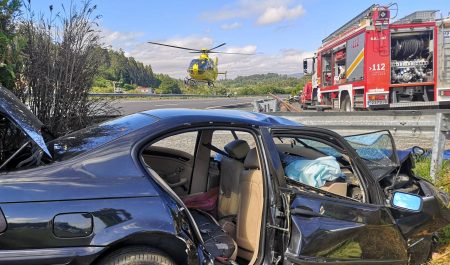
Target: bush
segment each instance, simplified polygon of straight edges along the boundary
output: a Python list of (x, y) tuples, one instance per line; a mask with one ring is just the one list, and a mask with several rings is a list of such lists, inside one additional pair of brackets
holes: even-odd
[[(109, 104), (109, 100), (88, 98), (88, 93), (93, 85), (100, 62), (99, 54), (95, 51), (100, 44), (97, 22), (99, 17), (95, 15), (96, 5), (90, 5), (90, 1), (85, 1), (80, 8), (70, 4), (69, 10), (62, 7), (66, 11), (53, 18), (35, 17), (30, 5), (30, 1), (23, 1), (25, 10), (29, 13), (19, 26), (18, 35), (27, 40), (22, 52), (24, 59), (23, 66), (20, 75), (23, 75), (24, 85), (16, 90), (23, 100), (27, 102), (29, 107), (55, 136), (63, 135), (68, 132), (85, 127), (94, 121), (95, 115), (106, 115), (116, 113), (115, 109)], [(102, 86), (106, 85), (104, 81), (100, 80)]]
[[(450, 194), (450, 161), (446, 160), (443, 164), (437, 175), (437, 179), (434, 183), (437, 187)], [(426, 157), (416, 158), (416, 165), (414, 169), (415, 174), (433, 183), (433, 181), (429, 173), (430, 173), (431, 163), (431, 159)], [(442, 229), (439, 233), (439, 243), (446, 244), (450, 243), (450, 225)]]
[(126, 84), (125, 83), (122, 87), (126, 90), (128, 91), (133, 90), (137, 87), (136, 85)]
[(94, 93), (113, 93), (114, 91), (113, 87), (94, 87), (96, 86), (92, 87), (91, 92)]
[(94, 79), (93, 86), (94, 87), (98, 87), (109, 88), (109, 86), (112, 90), (113, 86), (113, 85), (111, 81), (101, 77), (97, 77)]

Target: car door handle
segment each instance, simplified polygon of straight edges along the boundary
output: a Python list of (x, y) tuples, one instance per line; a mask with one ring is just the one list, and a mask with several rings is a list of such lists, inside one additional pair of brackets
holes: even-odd
[(308, 217), (323, 217), (323, 215), (315, 212), (310, 209), (299, 208), (295, 208), (291, 210), (291, 214), (294, 215), (298, 215)]
[(181, 178), (179, 182), (173, 183), (168, 183), (168, 185), (172, 188), (178, 187), (183, 185), (187, 183), (187, 178)]

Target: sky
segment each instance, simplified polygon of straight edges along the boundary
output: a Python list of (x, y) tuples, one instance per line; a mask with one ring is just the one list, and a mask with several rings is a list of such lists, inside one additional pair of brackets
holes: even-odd
[[(231, 78), (241, 75), (261, 74), (271, 72), (283, 74), (294, 74), (302, 72), (302, 59), (313, 55), (315, 50), (320, 46), (321, 40), (374, 3), (386, 5), (392, 2), (376, 2), (361, 0), (251, 0), (210, 0), (180, 1), (170, 0), (159, 1), (153, 0), (91, 0), (92, 4), (97, 5), (97, 14), (101, 15), (99, 22), (103, 46), (115, 49), (122, 49), (127, 55), (152, 66), (154, 72), (168, 74), (174, 77), (181, 78), (185, 76), (188, 63), (196, 57), (185, 51), (151, 45), (147, 41), (159, 42), (192, 48), (210, 48), (225, 42), (227, 46), (221, 47), (220, 51), (233, 52), (256, 53), (251, 56), (227, 55), (219, 55), (219, 71), (226, 71)], [(398, 11), (392, 11), (399, 18), (419, 10), (440, 10), (443, 16), (447, 16), (450, 11), (450, 0), (397, 0)], [(61, 10), (61, 5), (69, 6), (70, 1), (81, 7), (81, 0), (31, 0), (31, 7), (35, 13), (47, 13), (51, 4), (55, 10)]]

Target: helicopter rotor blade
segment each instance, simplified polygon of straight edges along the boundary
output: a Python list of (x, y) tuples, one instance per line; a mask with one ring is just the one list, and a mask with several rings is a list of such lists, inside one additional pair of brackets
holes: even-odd
[(228, 52), (212, 51), (209, 53), (224, 54), (239, 55), (256, 55), (256, 53), (242, 53)]
[(211, 51), (218, 48), (223, 46), (227, 44), (226, 43), (222, 43), (222, 44), (216, 46), (208, 50), (209, 51)]
[(158, 45), (168, 47), (182, 49), (192, 51), (201, 52), (201, 50), (195, 49), (184, 47), (177, 46), (173, 45), (163, 44), (164, 43), (151, 42), (147, 42), (151, 44)]

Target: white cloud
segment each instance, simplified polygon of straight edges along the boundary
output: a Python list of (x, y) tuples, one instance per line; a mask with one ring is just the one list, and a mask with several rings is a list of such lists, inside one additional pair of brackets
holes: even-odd
[(142, 32), (124, 32), (114, 31), (107, 29), (103, 28), (100, 32), (101, 40), (106, 46), (110, 46), (115, 49), (120, 49), (118, 48), (125, 49), (131, 47), (132, 47), (138, 43), (138, 38), (144, 35), (144, 33)]
[[(218, 54), (219, 62), (219, 71), (227, 73), (227, 78), (233, 78), (239, 75), (243, 76), (248, 75), (266, 73), (271, 72), (283, 74), (292, 74), (302, 72), (302, 62), (303, 58), (311, 57), (314, 52), (307, 52), (295, 49), (290, 49), (282, 50), (274, 54), (264, 54), (258, 53), (257, 46), (252, 44), (241, 46), (231, 46), (220, 50), (225, 52), (238, 53), (255, 53), (255, 55), (232, 55)], [(197, 58), (198, 54), (192, 54), (187, 51), (153, 45), (145, 43), (139, 43), (131, 49), (126, 50), (129, 55), (142, 62), (151, 65), (155, 73), (163, 73), (178, 78), (183, 78), (187, 76), (187, 68), (191, 60)], [(209, 48), (219, 43), (208, 37), (188, 36), (156, 41), (169, 44), (191, 48)], [(215, 53), (212, 57), (216, 57)]]
[(294, 19), (303, 15), (305, 12), (304, 8), (300, 5), (297, 6), (292, 8), (285, 7), (287, 6), (271, 7), (266, 9), (262, 15), (258, 18), (257, 23), (257, 24), (262, 25), (272, 24), (275, 23), (279, 22), (283, 20), (287, 20)]
[[(283, 74), (293, 74), (302, 72), (302, 63), (303, 59), (313, 56), (314, 52), (308, 52), (295, 49), (288, 49), (286, 50), (282, 50), (274, 54), (256, 54), (251, 56), (229, 55), (224, 55), (220, 56), (219, 63), (220, 71), (227, 71), (227, 76), (233, 78), (239, 75), (243, 76), (247, 75), (269, 73), (269, 72)], [(231, 52), (242, 52), (247, 53), (256, 50), (256, 46), (251, 45), (240, 48), (233, 47), (228, 50)]]
[(226, 24), (221, 25), (221, 29), (226, 30), (232, 30), (237, 29), (243, 26), (241, 25), (243, 24), (236, 22), (232, 23)]
[(298, 18), (305, 13), (305, 9), (300, 5), (293, 6), (293, 0), (239, 0), (236, 4), (223, 7), (220, 11), (206, 13), (202, 15), (203, 18), (215, 21), (226, 20), (238, 18), (255, 18), (258, 25), (268, 25), (286, 20)]
[[(259, 74), (272, 72), (283, 74), (292, 74), (302, 72), (302, 59), (313, 56), (313, 52), (302, 51), (297, 49), (285, 49), (273, 54), (266, 54), (258, 53), (257, 45), (251, 44), (240, 46), (226, 46), (217, 50), (221, 51), (235, 53), (255, 53), (255, 55), (232, 55), (218, 54), (219, 62), (219, 71), (227, 73), (227, 78), (233, 78), (240, 75), (242, 76), (254, 74)], [(187, 76), (187, 68), (191, 60), (197, 58), (198, 54), (189, 53), (189, 51), (154, 45), (148, 43), (139, 39), (144, 34), (137, 32), (119, 32), (107, 30), (102, 30), (103, 41), (107, 45), (111, 45), (113, 49), (122, 49), (127, 56), (131, 56), (147, 65), (151, 65), (155, 73), (163, 73), (178, 78), (183, 78)], [(201, 36), (187, 36), (183, 37), (175, 37), (167, 39), (155, 40), (153, 41), (179, 46), (197, 49), (206, 48), (210, 48), (220, 43), (209, 37)]]

